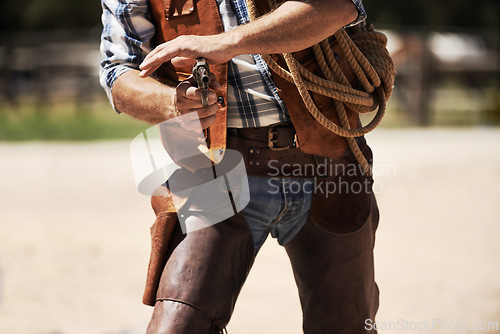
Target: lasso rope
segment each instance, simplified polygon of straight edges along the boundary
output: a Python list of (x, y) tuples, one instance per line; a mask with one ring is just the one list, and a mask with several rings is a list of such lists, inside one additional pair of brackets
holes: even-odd
[[(261, 55), (272, 71), (288, 81), (295, 84), (310, 114), (323, 126), (332, 132), (340, 136), (345, 137), (351, 150), (365, 172), (371, 176), (370, 165), (362, 153), (355, 139), (373, 130), (381, 122), (386, 110), (386, 103), (392, 93), (395, 74), (394, 64), (386, 48), (387, 40), (385, 35), (376, 31), (373, 26), (363, 23), (350, 28), (350, 35), (343, 29), (338, 30), (334, 35), (346, 58), (349, 65), (364, 90), (353, 89), (342, 71), (327, 39), (320, 42), (312, 47), (317, 61), (326, 79), (315, 75), (304, 67), (289, 53), (282, 54), (288, 69), (284, 69), (269, 55)], [(340, 122), (340, 126), (330, 120), (319, 111), (311, 97), (309, 91), (333, 98)], [(366, 113), (374, 111), (378, 105), (378, 110), (373, 119), (366, 125), (360, 128), (351, 129), (345, 107), (358, 113)], [(254, 0), (247, 0), (250, 18), (253, 22), (259, 15)], [(270, 9), (277, 8), (276, 0), (269, 0)]]

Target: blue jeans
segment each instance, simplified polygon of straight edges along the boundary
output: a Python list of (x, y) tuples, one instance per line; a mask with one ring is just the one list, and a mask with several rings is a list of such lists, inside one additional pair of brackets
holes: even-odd
[(305, 179), (297, 179), (272, 177), (272, 178), (249, 176), (248, 178), (250, 194), (250, 202), (242, 211), (243, 214), (250, 228), (252, 235), (255, 253), (256, 255), (269, 234), (278, 240), (279, 244), (284, 245), (288, 242), (302, 229), (308, 218), (311, 206), (312, 192), (303, 191)]

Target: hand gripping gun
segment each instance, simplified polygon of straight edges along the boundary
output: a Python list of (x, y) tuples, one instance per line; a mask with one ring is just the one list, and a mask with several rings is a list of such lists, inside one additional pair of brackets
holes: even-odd
[(193, 77), (197, 84), (197, 86), (201, 93), (202, 99), (202, 106), (208, 106), (209, 104), (208, 99), (208, 95), (210, 80), (211, 73), (210, 72), (209, 66), (204, 58), (197, 58), (196, 63), (193, 67), (192, 71)]

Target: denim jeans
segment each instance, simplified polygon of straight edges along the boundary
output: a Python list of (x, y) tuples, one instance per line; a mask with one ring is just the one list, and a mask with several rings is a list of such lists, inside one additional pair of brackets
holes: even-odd
[(278, 240), (279, 244), (284, 245), (288, 242), (299, 232), (306, 222), (308, 218), (311, 206), (312, 192), (304, 191), (304, 182), (308, 179), (299, 179), (272, 177), (271, 178), (250, 176), (248, 178), (250, 194), (250, 202), (242, 211), (251, 231), (254, 245), (255, 254), (257, 254), (269, 234)]

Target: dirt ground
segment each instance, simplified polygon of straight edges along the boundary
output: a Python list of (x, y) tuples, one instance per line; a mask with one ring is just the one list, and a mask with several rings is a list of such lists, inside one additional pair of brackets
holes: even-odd
[[(67, 143), (48, 143), (36, 142), (0, 145), (0, 333), (13, 334), (139, 334), (145, 331), (152, 309), (141, 304), (142, 293), (149, 253), (149, 227), (154, 218), (147, 198), (136, 191), (129, 156), (129, 141), (113, 142)], [(433, 129), (377, 130), (367, 137), (375, 153), (376, 190), (381, 213), (376, 250), (376, 278), (381, 291), (381, 304), (377, 318), (379, 327), (395, 327), (380, 333), (500, 333), (494, 326), (500, 324), (500, 129), (451, 130)], [(290, 266), (283, 249), (270, 237), (262, 250), (238, 301), (234, 315), (228, 329), (230, 334), (301, 334), (301, 312)]]

